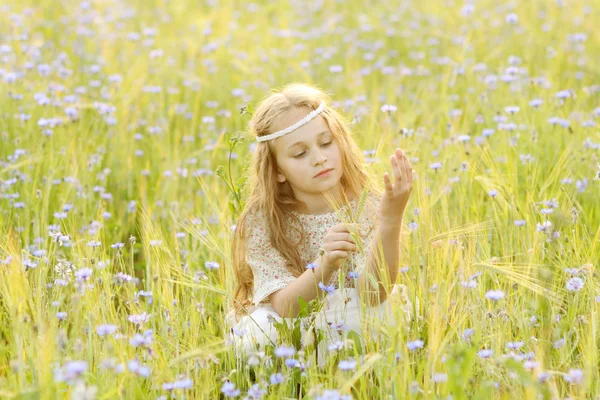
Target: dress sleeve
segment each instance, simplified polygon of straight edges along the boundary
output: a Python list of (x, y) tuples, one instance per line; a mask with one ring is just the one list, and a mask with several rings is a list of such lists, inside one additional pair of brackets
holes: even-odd
[(246, 248), (246, 261), (252, 270), (254, 276), (253, 289), (253, 303), (257, 306), (266, 299), (268, 300), (269, 295), (285, 287), (296, 278), (286, 267), (287, 262), (278, 250), (271, 245), (267, 226), (264, 218), (259, 214), (254, 213), (248, 220), (249, 224), (247, 231)]

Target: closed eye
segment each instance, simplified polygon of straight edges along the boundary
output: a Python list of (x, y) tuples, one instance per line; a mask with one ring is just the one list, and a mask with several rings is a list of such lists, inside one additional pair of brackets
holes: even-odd
[[(298, 155), (293, 156), (293, 158), (302, 158), (306, 152), (303, 151), (303, 152), (296, 154)], [(322, 144), (323, 147), (327, 147), (333, 142), (331, 141), (327, 142)]]

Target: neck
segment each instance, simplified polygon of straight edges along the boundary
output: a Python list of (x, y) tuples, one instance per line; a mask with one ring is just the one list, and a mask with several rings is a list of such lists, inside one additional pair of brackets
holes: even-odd
[[(321, 196), (310, 200), (310, 203), (305, 200), (301, 200), (306, 204), (300, 204), (295, 211), (299, 213), (313, 215), (320, 215), (332, 212), (335, 209), (329, 204), (325, 195)], [(336, 196), (334, 196), (333, 205), (338, 206), (344, 205), (346, 202), (343, 193), (340, 193)], [(348, 203), (356, 198), (354, 193), (346, 194)]]

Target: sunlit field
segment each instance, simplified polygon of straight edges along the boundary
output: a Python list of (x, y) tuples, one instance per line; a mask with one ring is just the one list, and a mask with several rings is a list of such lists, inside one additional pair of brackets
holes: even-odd
[[(24, 1), (2, 3), (0, 16), (0, 399), (260, 399), (538, 399), (599, 398), (600, 286), (600, 5), (598, 1), (300, 1), (255, 3), (222, 1)], [(313, 83), (332, 95), (332, 106), (349, 120), (368, 169), (381, 181), (395, 147), (405, 150), (416, 173), (413, 191), (404, 216), (398, 282), (407, 286), (414, 313), (408, 329), (388, 328), (382, 341), (352, 341), (353, 335), (328, 352), (326, 367), (316, 366), (315, 344), (302, 346), (298, 330), (281, 332), (280, 344), (238, 357), (223, 318), (231, 308), (235, 280), (231, 263), (231, 236), (250, 189), (248, 166), (256, 144), (247, 129), (254, 106), (271, 90), (292, 82)]]

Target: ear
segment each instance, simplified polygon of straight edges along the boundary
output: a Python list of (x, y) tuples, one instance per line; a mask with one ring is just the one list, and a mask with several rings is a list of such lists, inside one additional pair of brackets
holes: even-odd
[(280, 183), (284, 183), (286, 180), (286, 178), (282, 173), (278, 172), (277, 175), (277, 181)]

